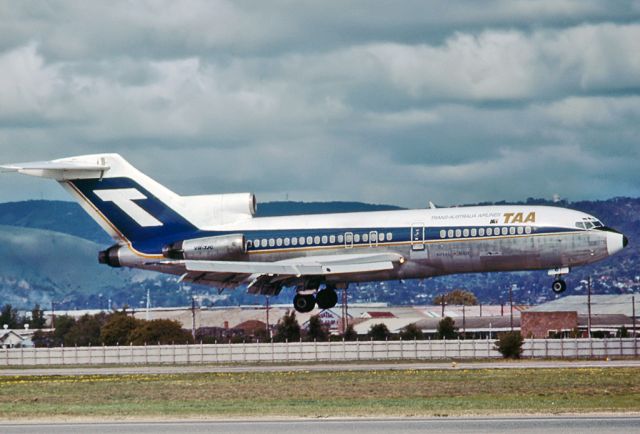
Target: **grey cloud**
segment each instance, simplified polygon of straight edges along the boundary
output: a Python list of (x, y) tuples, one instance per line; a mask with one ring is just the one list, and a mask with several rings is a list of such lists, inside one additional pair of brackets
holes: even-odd
[[(324, 200), (363, 200), (421, 207), (430, 199), (443, 204), (546, 196), (556, 193), (575, 199), (640, 193), (640, 186), (633, 163), (639, 157), (640, 65), (637, 55), (640, 37), (640, 13), (633, 3), (584, 1), (458, 3), (398, 2), (326, 2), (318, 3), (208, 2), (194, 1), (183, 3), (21, 3), (0, 13), (0, 30), (8, 36), (0, 41), (0, 146), (3, 161), (37, 160), (91, 152), (119, 152), (157, 179), (183, 194), (255, 190), (262, 199)], [(18, 193), (19, 181), (0, 182), (0, 200), (43, 194), (30, 184)], [(63, 195), (46, 189), (55, 199)]]

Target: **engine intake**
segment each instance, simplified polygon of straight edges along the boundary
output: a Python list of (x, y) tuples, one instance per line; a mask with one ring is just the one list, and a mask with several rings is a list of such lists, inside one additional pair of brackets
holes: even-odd
[(231, 234), (226, 235), (185, 240), (175, 242), (168, 245), (164, 246), (162, 252), (164, 257), (171, 259), (182, 260), (229, 260), (238, 259), (246, 253), (245, 244), (245, 238), (243, 234)]

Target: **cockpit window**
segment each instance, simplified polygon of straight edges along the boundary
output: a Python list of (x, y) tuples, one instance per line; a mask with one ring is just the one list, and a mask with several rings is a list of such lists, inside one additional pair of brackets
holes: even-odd
[(590, 229), (604, 227), (604, 225), (597, 219), (593, 217), (584, 217), (581, 222), (576, 222), (575, 225), (576, 227), (585, 229), (589, 230)]

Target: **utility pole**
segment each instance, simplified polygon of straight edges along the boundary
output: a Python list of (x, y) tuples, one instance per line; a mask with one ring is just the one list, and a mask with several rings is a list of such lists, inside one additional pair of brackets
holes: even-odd
[(271, 332), (269, 315), (270, 305), (270, 300), (268, 294), (266, 297), (266, 330), (268, 339), (271, 339)]
[(466, 307), (463, 303), (462, 309), (463, 317), (463, 322), (462, 327), (463, 337), (466, 333)]
[(512, 333), (514, 331), (513, 318), (513, 290), (514, 286), (517, 286), (514, 284), (509, 287), (509, 293), (510, 313), (510, 329)]
[(636, 325), (636, 321), (635, 300), (635, 295), (633, 295), (632, 298), (632, 319), (633, 329), (634, 349), (634, 355), (636, 358), (638, 354), (637, 349), (637, 344)]
[(146, 301), (146, 315), (145, 317), (148, 322), (150, 319), (150, 290), (151, 289), (147, 288)]
[(592, 338), (591, 327), (591, 276), (589, 275), (587, 280), (588, 298), (587, 296), (588, 312), (588, 322), (587, 326), (588, 330), (588, 338)]
[(348, 315), (347, 294), (347, 285), (345, 285), (342, 291), (342, 332), (344, 337), (344, 333), (345, 334), (348, 327)]
[(196, 326), (195, 315), (195, 298), (193, 295), (191, 298), (192, 304), (191, 302), (192, 320), (192, 336), (195, 342), (196, 331), (195, 324)]

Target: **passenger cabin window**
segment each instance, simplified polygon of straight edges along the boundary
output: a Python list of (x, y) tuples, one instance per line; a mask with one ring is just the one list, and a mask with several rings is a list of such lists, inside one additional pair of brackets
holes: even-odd
[(328, 240), (328, 237), (325, 235), (323, 235), (321, 240), (322, 242), (322, 244), (327, 244)]
[(486, 228), (486, 232), (487, 236), (492, 236), (493, 233), (492, 228)]
[(367, 235), (366, 233), (362, 235), (362, 241), (364, 242), (368, 242), (369, 236), (368, 238), (368, 233)]
[(457, 239), (458, 238), (461, 237), (461, 233), (462, 234), (460, 229), (456, 229), (455, 231), (455, 235)]
[(509, 228), (509, 231), (510, 235), (515, 235), (516, 231), (516, 228), (513, 226)]
[(317, 245), (321, 244), (320, 243), (320, 236), (315, 236), (314, 239), (314, 243)]
[(313, 243), (313, 237), (309, 236), (308, 237), (307, 235), (306, 240), (307, 245), (312, 245)]
[(272, 247), (275, 245), (275, 241), (272, 237), (270, 240), (269, 238), (269, 246)]
[(386, 241), (385, 240), (385, 235), (382, 231), (381, 233), (379, 233), (378, 237), (380, 242)]
[(338, 234), (337, 240), (339, 244), (340, 242), (340, 244), (344, 242), (344, 238), (342, 234), (341, 234), (339, 236)]
[(530, 226), (526, 226), (525, 229), (525, 233), (527, 234), (531, 234), (532, 232), (532, 228)]
[(284, 246), (289, 246), (290, 244), (290, 239), (289, 237), (285, 237), (284, 240)]
[(446, 238), (446, 230), (442, 229), (444, 230), (440, 230), (440, 238), (444, 238), (442, 239)]
[(463, 231), (463, 235), (464, 237), (468, 237), (469, 235), (469, 229), (464, 229)]
[(477, 230), (476, 228), (472, 228), (470, 232), (472, 237), (476, 237), (477, 235)]
[(278, 246), (282, 246), (283, 240), (282, 242), (282, 238), (277, 238), (276, 241), (276, 245)]
[(386, 237), (387, 241), (392, 241), (393, 237), (391, 232), (387, 232)]
[(329, 242), (332, 244), (334, 244), (336, 240), (336, 239), (335, 235), (330, 235), (329, 238)]
[(291, 243), (293, 246), (297, 246), (298, 242), (298, 238), (296, 237), (292, 237), (291, 242)]
[(304, 246), (305, 244), (305, 238), (303, 237), (299, 237), (299, 241), (298, 239), (299, 245)]
[(485, 234), (485, 229), (483, 228), (479, 228), (478, 233), (479, 231), (479, 236), (484, 236)]
[(502, 235), (507, 235), (508, 233), (508, 229), (505, 227), (503, 227), (502, 230)]
[(355, 243), (361, 242), (360, 241), (360, 235), (358, 234), (354, 234), (353, 239)]
[(524, 228), (522, 226), (518, 226), (517, 229), (517, 231), (518, 235), (522, 235), (524, 231)]
[(449, 229), (447, 233), (448, 238), (453, 238), (454, 234), (454, 231), (451, 229)]

